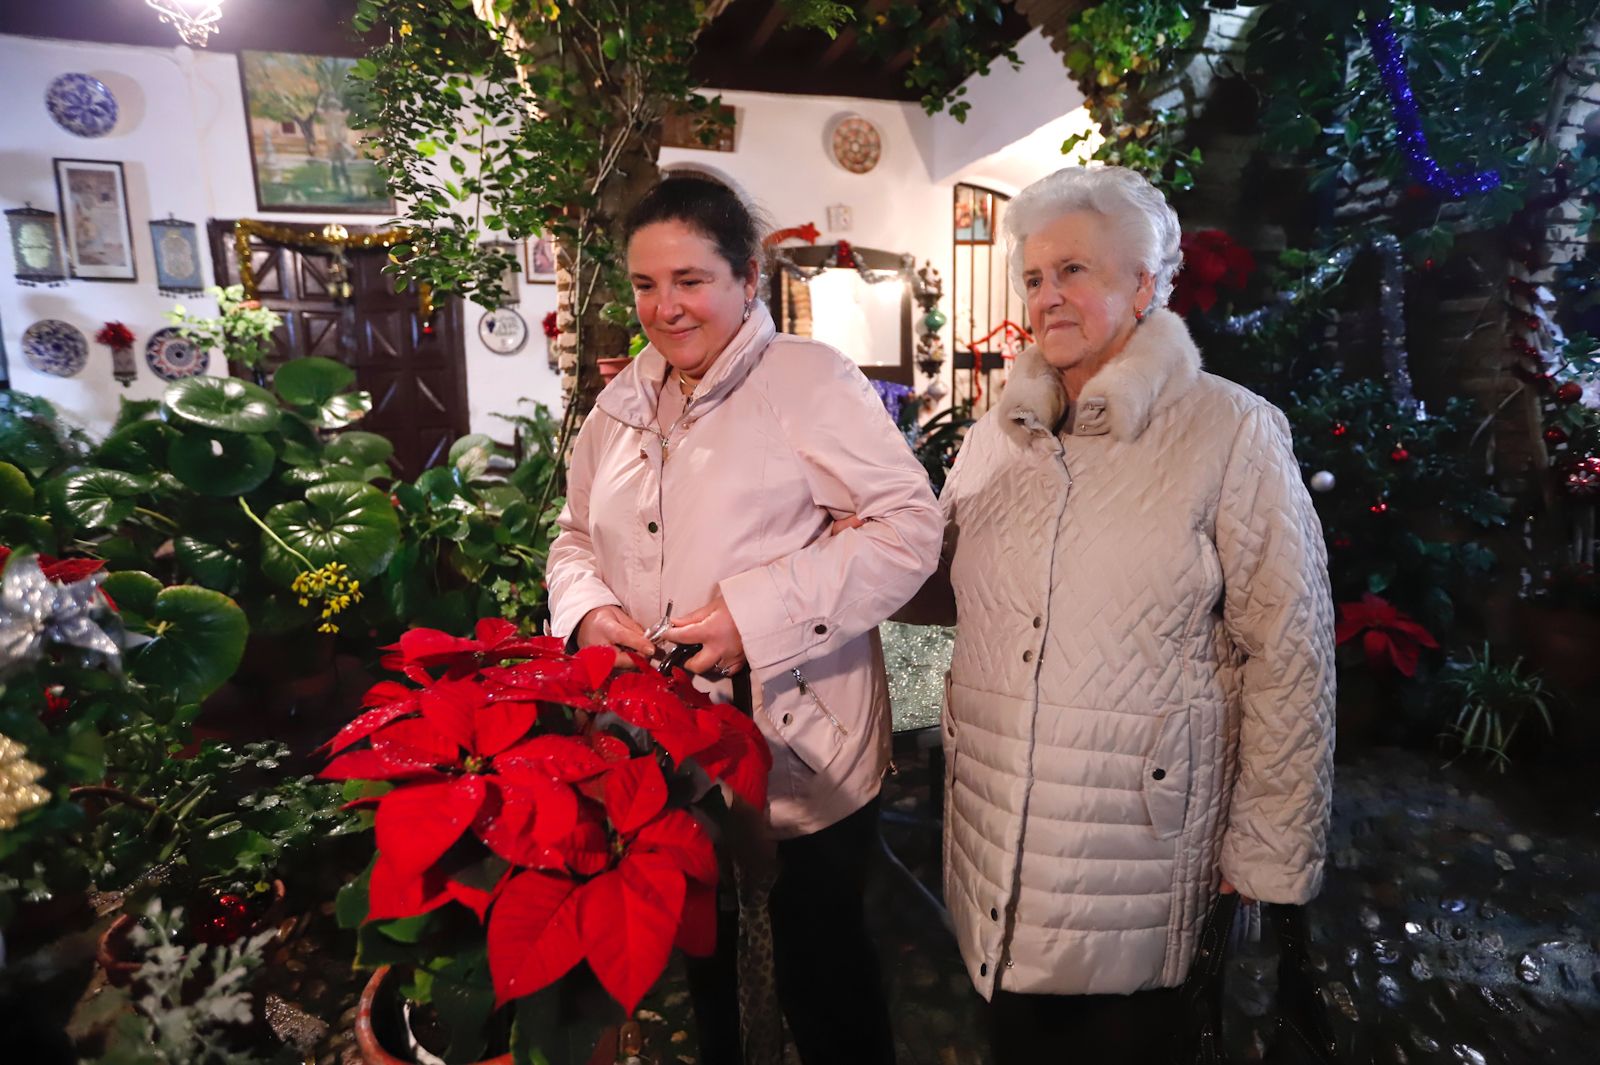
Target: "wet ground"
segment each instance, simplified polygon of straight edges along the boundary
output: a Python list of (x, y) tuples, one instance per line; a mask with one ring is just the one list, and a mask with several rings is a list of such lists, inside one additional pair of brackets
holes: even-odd
[[(1600, 790), (1514, 776), (1504, 778), (1407, 752), (1378, 749), (1339, 767), (1327, 883), (1310, 909), (1312, 958), (1341, 1043), (1341, 1060), (1391, 1065), (1600, 1064)], [(953, 942), (918, 892), (885, 861), (875, 878), (868, 905), (890, 983), (901, 1065), (985, 1065), (981, 1006), (959, 964)], [(904, 742), (896, 760), (902, 771), (886, 785), (884, 832), (891, 846), (928, 890), (938, 891), (936, 822), (929, 816), (926, 755)], [(682, 977), (674, 972), (648, 1004), (653, 1041), (663, 1063), (695, 1061)]]

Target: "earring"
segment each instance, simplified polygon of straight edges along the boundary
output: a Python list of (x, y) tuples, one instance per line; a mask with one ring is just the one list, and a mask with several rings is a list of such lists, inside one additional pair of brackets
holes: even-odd
[(1142, 323), (1145, 317), (1145, 310), (1136, 308), (1134, 311), (1134, 315), (1136, 323)]
[(751, 316), (753, 307), (753, 298), (745, 302), (742, 318), (742, 321), (747, 322)]

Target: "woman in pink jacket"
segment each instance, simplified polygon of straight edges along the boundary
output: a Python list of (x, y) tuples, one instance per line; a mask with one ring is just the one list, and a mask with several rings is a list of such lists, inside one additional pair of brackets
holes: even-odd
[[(876, 798), (889, 747), (888, 699), (877, 626), (915, 592), (937, 563), (943, 521), (924, 474), (859, 368), (821, 343), (779, 334), (758, 294), (760, 233), (750, 212), (728, 188), (704, 178), (669, 178), (646, 195), (626, 221), (627, 259), (638, 315), (651, 344), (603, 391), (577, 439), (569, 473), (569, 493), (548, 570), (554, 632), (584, 646), (607, 643), (653, 655), (647, 630), (671, 613), (666, 640), (703, 647), (686, 665), (725, 700), (747, 670), (754, 718), (773, 749), (768, 817), (779, 860), (771, 913), (778, 997), (806, 1065), (891, 1062), (894, 1054), (876, 958), (863, 926), (861, 895), (865, 868), (877, 841)], [(705, 1065), (740, 1062), (730, 928), (723, 927), (716, 959), (692, 966), (691, 978)], [(865, 521), (830, 536), (834, 520), (849, 514)]]

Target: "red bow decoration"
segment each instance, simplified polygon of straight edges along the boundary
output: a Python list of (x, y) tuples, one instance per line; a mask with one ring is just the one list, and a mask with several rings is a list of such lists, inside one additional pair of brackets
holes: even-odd
[(1377, 671), (1387, 662), (1407, 678), (1415, 676), (1421, 648), (1437, 649), (1439, 645), (1435, 638), (1416, 621), (1399, 611), (1385, 599), (1367, 592), (1358, 603), (1338, 604), (1339, 619), (1336, 629), (1336, 642), (1341, 645), (1360, 635), (1369, 665)]
[(1219, 287), (1242, 292), (1256, 267), (1254, 256), (1222, 230), (1208, 229), (1184, 234), (1181, 240), (1183, 266), (1175, 279), (1169, 305), (1174, 312), (1184, 316), (1196, 307), (1203, 312), (1211, 310), (1217, 300)]

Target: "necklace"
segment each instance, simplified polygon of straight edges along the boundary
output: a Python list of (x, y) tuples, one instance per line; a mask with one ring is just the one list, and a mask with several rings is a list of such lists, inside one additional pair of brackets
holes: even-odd
[(677, 375), (681, 391), (686, 395), (692, 394), (697, 384), (686, 377), (684, 373), (680, 370)]

